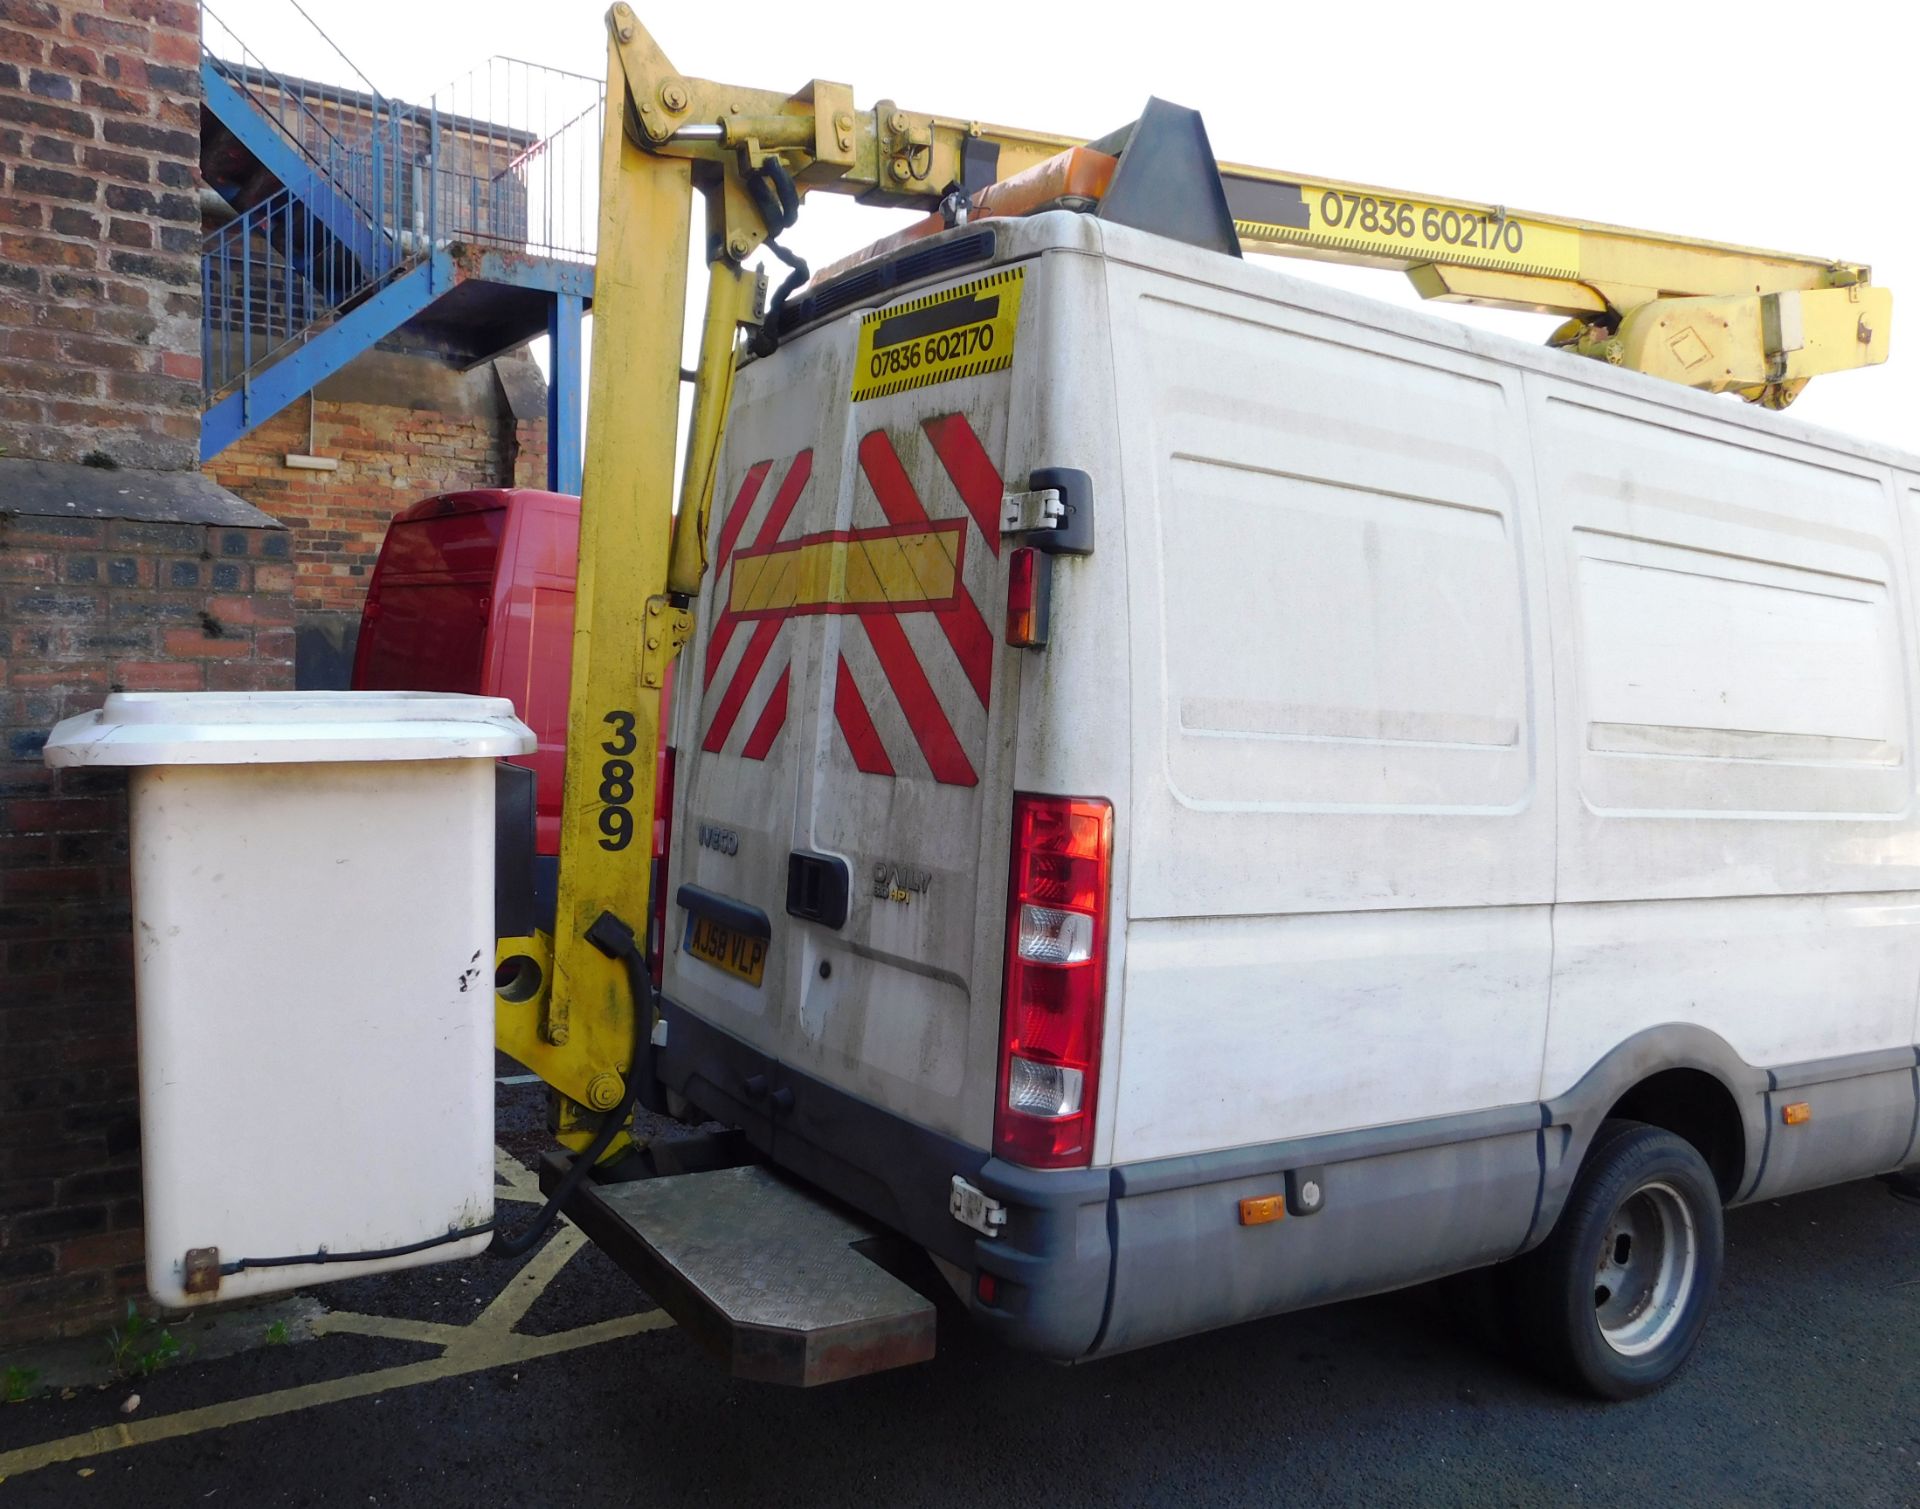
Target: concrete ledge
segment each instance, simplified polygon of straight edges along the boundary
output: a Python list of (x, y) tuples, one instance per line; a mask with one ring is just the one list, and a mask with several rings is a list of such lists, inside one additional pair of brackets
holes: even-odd
[(163, 471), (97, 467), (74, 463), (0, 457), (0, 514), (132, 520), (282, 530), (284, 526), (196, 470)]

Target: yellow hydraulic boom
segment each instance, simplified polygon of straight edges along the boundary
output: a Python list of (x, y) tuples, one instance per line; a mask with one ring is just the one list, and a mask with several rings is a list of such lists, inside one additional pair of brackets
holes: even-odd
[[(889, 100), (857, 109), (850, 86), (816, 79), (792, 94), (688, 78), (673, 67), (624, 2), (608, 11), (609, 52), (589, 428), (585, 466), (556, 932), (500, 942), (497, 1042), (560, 1092), (560, 1139), (579, 1150), (650, 1081), (651, 1008), (638, 948), (649, 918), (655, 765), (665, 670), (691, 631), (689, 604), (703, 579), (707, 516), (740, 330), (760, 324), (764, 282), (744, 264), (787, 226), (806, 192), (831, 191), (886, 205), (965, 210), (970, 194), (1083, 146), (1077, 139), (910, 111)], [(1225, 163), (1220, 177), (1241, 249), (1404, 270), (1423, 297), (1565, 315), (1553, 345), (1689, 385), (1783, 408), (1813, 376), (1885, 361), (1892, 300), (1861, 265), (1769, 252)], [(708, 293), (693, 400), (691, 440), (676, 513), (674, 465), (689, 238), (695, 190), (704, 198)], [(599, 1156), (616, 1156), (626, 1139), (601, 1137)]]

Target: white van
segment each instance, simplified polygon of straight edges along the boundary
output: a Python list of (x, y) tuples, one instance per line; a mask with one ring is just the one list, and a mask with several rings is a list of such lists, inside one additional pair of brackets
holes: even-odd
[(962, 226), (839, 279), (789, 310), (784, 345), (740, 370), (708, 542), (712, 583), (678, 680), (661, 1079), (704, 1113), (741, 1127), (761, 1154), (926, 1248), (988, 1329), (1050, 1358), (1073, 1360), (1507, 1260), (1547, 1360), (1574, 1383), (1620, 1398), (1665, 1382), (1698, 1338), (1721, 1264), (1721, 1207), (1900, 1168), (1916, 1155), (1920, 926), (1909, 551), (1920, 541), (1920, 462), (1780, 417), (1355, 297), (1081, 213)]

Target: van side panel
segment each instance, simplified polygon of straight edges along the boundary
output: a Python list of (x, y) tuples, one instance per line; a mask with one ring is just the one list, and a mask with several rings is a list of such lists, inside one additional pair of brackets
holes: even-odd
[[(1891, 480), (1902, 545), (1902, 551), (1909, 583), (1920, 581), (1920, 474), (1896, 470)], [(1920, 614), (1909, 612), (1907, 650), (1909, 661), (1916, 669), (1911, 675), (1920, 678)], [(1916, 990), (1911, 1040), (1920, 1045), (1920, 990)], [(1915, 706), (1915, 718), (1920, 721), (1920, 706)], [(1920, 1138), (1920, 1127), (1916, 1127), (1916, 1135)]]
[[(1620, 1041), (1647, 1027), (1683, 1020), (1717, 1033), (1745, 1063), (1769, 1069), (1912, 1045), (1920, 963), (1920, 821), (1913, 798), (1912, 630), (1907, 579), (1885, 467), (1707, 419), (1676, 420), (1663, 406), (1529, 373), (1556, 640), (1560, 719), (1560, 839), (1553, 1002), (1542, 1093), (1558, 1095)], [(1796, 1138), (1838, 1137), (1832, 1179), (1885, 1167), (1877, 1146), (1816, 1117)]]
[(1117, 1162), (1165, 1157), (1536, 1100), (1546, 1024), (1555, 828), (1543, 775), (1554, 770), (1544, 588), (1519, 374), (1490, 361), (1314, 313), (1289, 301), (1155, 277), (1114, 261), (1110, 275), (1129, 536), (1134, 776), (1124, 1036), (1113, 1155)]

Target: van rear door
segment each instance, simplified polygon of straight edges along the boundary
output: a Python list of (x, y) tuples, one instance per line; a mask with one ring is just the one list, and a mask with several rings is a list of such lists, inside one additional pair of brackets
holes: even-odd
[[(814, 330), (741, 373), (709, 539), (712, 574), (680, 704), (681, 811), (671, 896), (689, 907), (666, 985), (669, 997), (769, 1054), (797, 1092), (787, 1127), (808, 1135), (807, 1081), (817, 1081), (981, 1147), (990, 1140), (1012, 770), (1013, 655), (1002, 647), (1005, 582), (999, 528), (1014, 373), (966, 364), (945, 378), (913, 385), (873, 379), (874, 327), (903, 310), (937, 326), (949, 304), (972, 317), (996, 299), (1003, 351), (1012, 348), (1020, 273), (1003, 270)], [(752, 984), (753, 951), (715, 952), (697, 912), (704, 906), (724, 928), (728, 900), (747, 905), (733, 921), (767, 929), (762, 981)]]

